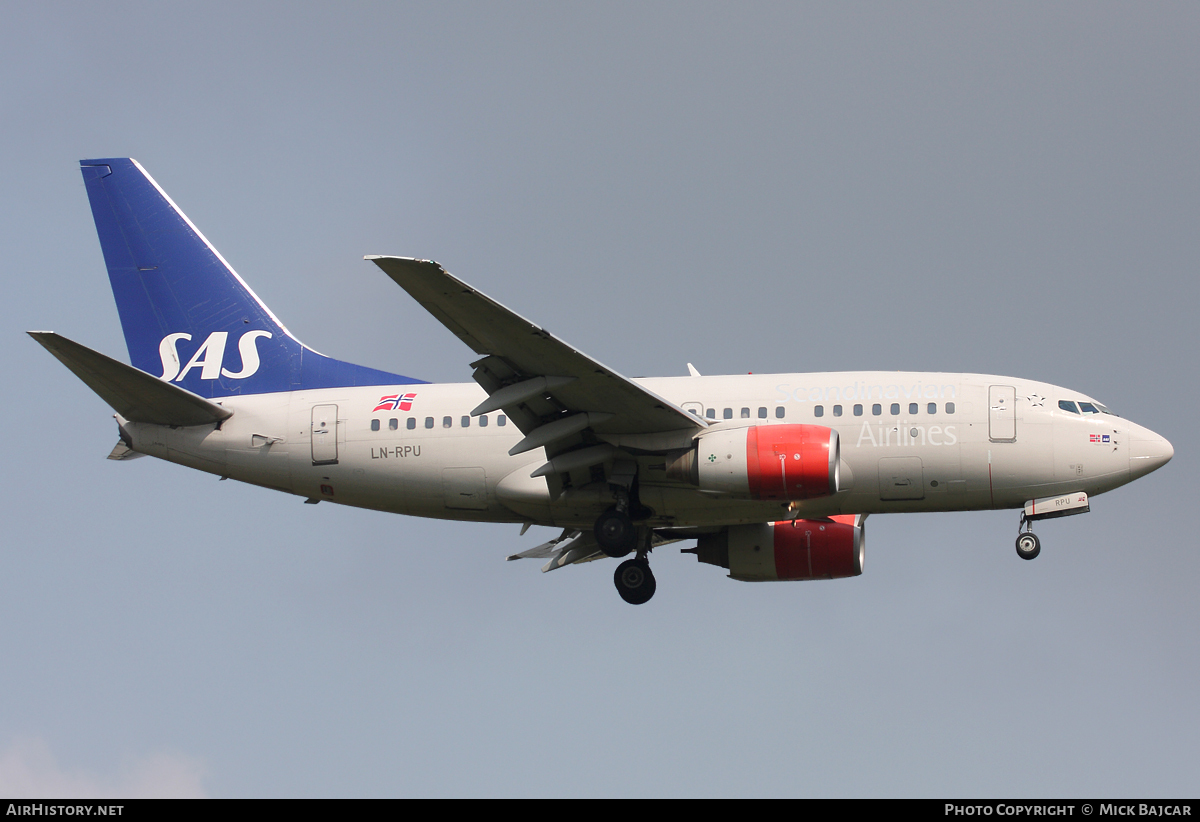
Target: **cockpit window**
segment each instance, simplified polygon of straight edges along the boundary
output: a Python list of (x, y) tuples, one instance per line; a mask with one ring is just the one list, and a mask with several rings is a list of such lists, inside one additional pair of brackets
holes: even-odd
[(1060, 400), (1058, 403), (1058, 407), (1062, 410), (1077, 414), (1079, 413), (1074, 402), (1072, 401)]
[(1087, 402), (1080, 402), (1079, 407), (1082, 414), (1099, 414), (1100, 412), (1094, 404)]
[(1103, 405), (1097, 402), (1093, 404), (1103, 413), (1114, 416), (1118, 416), (1113, 412)]

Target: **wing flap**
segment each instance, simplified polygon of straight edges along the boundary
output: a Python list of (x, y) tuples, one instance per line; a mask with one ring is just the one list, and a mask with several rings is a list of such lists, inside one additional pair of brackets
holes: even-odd
[(545, 573), (568, 565), (602, 558), (606, 556), (596, 542), (594, 537), (589, 533), (567, 528), (556, 538), (533, 548), (507, 557), (509, 561), (525, 558), (547, 558), (550, 560), (540, 569)]
[(81, 345), (53, 332), (28, 332), (30, 336), (60, 361), (119, 414), (127, 420), (160, 425), (187, 426), (217, 423), (233, 416), (231, 411), (175, 385), (163, 381), (145, 372)]

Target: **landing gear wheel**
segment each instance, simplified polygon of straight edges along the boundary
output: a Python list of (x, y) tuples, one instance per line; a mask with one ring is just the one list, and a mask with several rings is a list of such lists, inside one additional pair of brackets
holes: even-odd
[(609, 557), (618, 558), (627, 555), (636, 548), (637, 530), (628, 514), (613, 507), (605, 511), (596, 521), (594, 527), (594, 536), (602, 551)]
[(1031, 560), (1037, 557), (1040, 552), (1040, 542), (1037, 536), (1030, 532), (1026, 532), (1019, 535), (1016, 541), (1016, 549), (1018, 556), (1026, 560)]
[(628, 603), (638, 605), (643, 604), (652, 598), (656, 590), (656, 580), (647, 562), (642, 559), (631, 559), (624, 562), (619, 565), (614, 575), (614, 582), (622, 599)]

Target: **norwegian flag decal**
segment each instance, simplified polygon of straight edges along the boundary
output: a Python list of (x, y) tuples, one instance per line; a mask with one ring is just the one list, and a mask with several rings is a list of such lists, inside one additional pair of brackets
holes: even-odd
[(417, 393), (409, 393), (400, 395), (389, 395), (380, 398), (373, 411), (398, 410), (406, 411), (411, 410), (412, 403), (415, 399)]

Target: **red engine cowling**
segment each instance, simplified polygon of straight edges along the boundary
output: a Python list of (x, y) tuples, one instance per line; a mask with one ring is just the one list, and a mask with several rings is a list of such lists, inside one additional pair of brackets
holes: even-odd
[(699, 561), (729, 568), (729, 577), (744, 581), (790, 581), (843, 578), (860, 575), (863, 570), (865, 551), (864, 515), (836, 515), (830, 521), (800, 520), (730, 527), (722, 532), (701, 537), (695, 550)]
[[(837, 432), (825, 426), (790, 424), (780, 424), (711, 431), (699, 437), (695, 449), (671, 467), (669, 475), (682, 479), (684, 470), (692, 482), (705, 490), (747, 495), (755, 499), (770, 500), (801, 500), (834, 495), (839, 489), (840, 442)], [(689, 460), (691, 465), (679, 465)]]
[(865, 557), (865, 537), (861, 515), (838, 515), (831, 517), (832, 523), (807, 520), (774, 523), (773, 540), (776, 580), (792, 580), (835, 579), (861, 575)]

